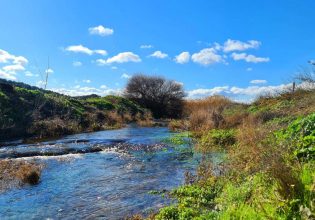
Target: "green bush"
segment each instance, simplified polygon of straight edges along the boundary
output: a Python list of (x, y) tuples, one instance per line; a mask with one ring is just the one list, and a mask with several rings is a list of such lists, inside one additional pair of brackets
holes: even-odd
[(310, 159), (314, 159), (315, 155), (315, 112), (305, 117), (301, 117), (292, 122), (287, 128), (281, 131), (276, 132), (276, 136), (281, 144), (286, 144), (292, 147), (295, 155), (299, 158)]
[(225, 130), (221, 129), (213, 129), (201, 136), (199, 143), (199, 148), (201, 148), (201, 150), (206, 151), (213, 149), (218, 149), (216, 148), (223, 149), (231, 146), (236, 143), (235, 134), (235, 130), (233, 129), (229, 129)]

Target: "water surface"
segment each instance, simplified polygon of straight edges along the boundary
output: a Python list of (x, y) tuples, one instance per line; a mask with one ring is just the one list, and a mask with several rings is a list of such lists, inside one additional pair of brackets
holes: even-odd
[(58, 140), (28, 145), (15, 145), (0, 147), (0, 158), (10, 158), (32, 160), (45, 164), (42, 174), (40, 184), (33, 186), (26, 186), (0, 194), (0, 219), (76, 219), (80, 218), (89, 219), (121, 219), (129, 215), (140, 213), (146, 214), (160, 207), (169, 201), (159, 195), (154, 195), (149, 191), (156, 190), (169, 190), (184, 183), (184, 171), (193, 171), (198, 163), (199, 157), (191, 152), (187, 146), (174, 147), (166, 144), (162, 140), (170, 136), (168, 128), (150, 128), (128, 127), (123, 129), (71, 135)]

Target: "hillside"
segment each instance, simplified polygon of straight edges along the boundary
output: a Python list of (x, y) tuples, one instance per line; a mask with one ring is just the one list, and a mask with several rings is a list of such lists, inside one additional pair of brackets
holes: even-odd
[(147, 121), (150, 117), (150, 113), (131, 101), (122, 97), (112, 96), (100, 97), (96, 95), (81, 97), (72, 97), (45, 90), (22, 83), (18, 83), (4, 80), (0, 80), (0, 140), (6, 140), (20, 138), (39, 138), (52, 137), (84, 131), (93, 131), (112, 128), (121, 126), (126, 123), (140, 121)]

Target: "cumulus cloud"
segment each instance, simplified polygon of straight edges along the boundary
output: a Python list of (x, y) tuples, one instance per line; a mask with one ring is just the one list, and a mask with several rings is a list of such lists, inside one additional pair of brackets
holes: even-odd
[(247, 62), (253, 63), (268, 62), (270, 61), (270, 58), (268, 57), (256, 57), (256, 56), (244, 53), (235, 53), (235, 52), (231, 54), (231, 57), (236, 61), (243, 60)]
[(50, 74), (54, 73), (53, 69), (49, 68), (50, 69), (46, 69), (45, 72), (46, 73)]
[(69, 46), (64, 49), (67, 51), (77, 53), (83, 53), (89, 55), (97, 54), (104, 55), (104, 56), (107, 55), (107, 51), (103, 50), (92, 50), (82, 45), (71, 45), (73, 46)]
[(258, 48), (261, 44), (261, 42), (255, 40), (251, 40), (246, 42), (244, 42), (237, 40), (228, 39), (224, 44), (223, 46), (223, 50), (224, 52), (239, 51), (243, 51), (249, 49), (254, 49)]
[(108, 60), (102, 59), (97, 59), (96, 62), (100, 66), (114, 63), (118, 63), (135, 62), (141, 62), (141, 58), (138, 55), (131, 52), (123, 52), (114, 56), (107, 59)]
[(94, 27), (90, 27), (88, 30), (91, 35), (98, 35), (103, 37), (106, 36), (112, 35), (114, 32), (114, 30), (110, 28), (107, 28), (101, 25)]
[(263, 84), (267, 83), (267, 80), (261, 80), (257, 79), (255, 80), (251, 80), (250, 83), (253, 84)]
[(167, 55), (169, 54), (164, 53), (160, 51), (156, 51), (150, 55), (149, 56), (149, 57), (153, 57), (161, 59), (163, 59), (169, 56)]
[(192, 61), (199, 64), (204, 65), (208, 65), (216, 63), (224, 62), (224, 60), (222, 56), (216, 53), (218, 52), (213, 48), (206, 48), (204, 49), (203, 49), (197, 53), (194, 53), (191, 57)]
[(82, 82), (87, 83), (91, 83), (91, 80), (87, 79), (88, 80), (82, 80)]
[(79, 61), (75, 61), (71, 64), (75, 67), (83, 66), (81, 65), (83, 64)]
[(230, 88), (227, 86), (223, 86), (221, 87), (217, 87), (206, 89), (201, 89), (203, 88), (188, 91), (187, 93), (187, 97), (190, 98), (200, 98), (215, 95), (219, 94), (228, 90)]
[(4, 71), (0, 69), (0, 77), (6, 79), (15, 81), (16, 80), (18, 79), (16, 77), (15, 74), (11, 74)]
[(52, 91), (60, 93), (71, 96), (78, 96), (89, 95), (94, 94), (102, 96), (111, 95), (121, 95), (123, 91), (122, 89), (111, 89), (104, 85), (99, 88), (91, 87), (82, 87), (79, 85), (76, 86), (71, 88), (55, 88), (51, 89)]
[(28, 60), (24, 57), (22, 56), (18, 56), (11, 54), (8, 52), (4, 50), (0, 49), (0, 64), (2, 64), (2, 66), (0, 70), (0, 77), (3, 78), (10, 80), (17, 80), (16, 74), (20, 71), (24, 71), (25, 70), (25, 66), (28, 64)]
[[(206, 89), (198, 89), (187, 91), (187, 98), (191, 99), (192, 98), (202, 98), (213, 95), (223, 95), (235, 101), (249, 102), (252, 101), (259, 96), (268, 94), (269, 95), (274, 95), (284, 91), (288, 91), (292, 86), (291, 82), (290, 84), (283, 84), (272, 86), (250, 86), (246, 87), (228, 86), (217, 87)], [(315, 88), (315, 84), (309, 84), (303, 83), (297, 86), (299, 88), (310, 89)]]
[(25, 71), (25, 76), (30, 77), (37, 77), (40, 75), (38, 74), (33, 74), (33, 73), (29, 71)]
[(3, 67), (2, 69), (7, 72), (10, 73), (15, 73), (17, 71), (21, 71), (25, 70), (24, 66), (23, 66), (20, 64), (14, 64), (12, 65), (8, 65)]
[(131, 75), (129, 75), (126, 73), (125, 73), (121, 75), (121, 79), (122, 78), (128, 79), (131, 78)]
[(183, 64), (189, 62), (190, 58), (190, 53), (188, 52), (183, 52), (179, 54), (180, 55), (175, 56), (175, 62), (181, 64)]
[(143, 49), (148, 49), (153, 48), (153, 45), (141, 45), (140, 48)]

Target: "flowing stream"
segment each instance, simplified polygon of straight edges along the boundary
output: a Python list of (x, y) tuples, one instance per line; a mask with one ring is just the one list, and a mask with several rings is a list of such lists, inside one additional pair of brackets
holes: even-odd
[(147, 214), (161, 207), (169, 202), (167, 198), (151, 193), (153, 189), (158, 191), (169, 190), (184, 183), (184, 171), (194, 171), (201, 157), (190, 151), (189, 145), (172, 146), (163, 140), (173, 134), (166, 128), (143, 128), (130, 126), (122, 129), (72, 135), (58, 140), (32, 144), (10, 144), (0, 147), (0, 159), (9, 158), (16, 160), (28, 160), (35, 161), (44, 165), (40, 183), (34, 186), (27, 185), (19, 188), (14, 188), (0, 194), (0, 219), (105, 219), (122, 219), (127, 216), (138, 213)]

